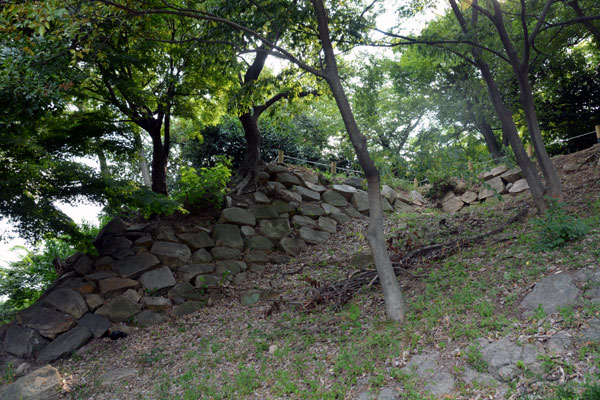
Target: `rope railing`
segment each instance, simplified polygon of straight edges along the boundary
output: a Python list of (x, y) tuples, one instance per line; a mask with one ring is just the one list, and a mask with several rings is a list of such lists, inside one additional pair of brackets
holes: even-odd
[[(285, 155), (283, 151), (279, 150), (278, 156), (273, 160), (282, 163), (284, 159), (287, 159), (320, 166), (327, 168), (330, 168), (331, 173), (334, 174), (339, 170), (346, 171), (358, 174), (364, 174), (363, 171), (359, 171), (341, 167), (337, 167), (335, 160), (329, 165), (323, 163), (301, 159)], [(564, 139), (559, 139), (546, 145), (552, 145), (566, 142), (596, 133), (598, 143), (600, 143), (600, 125), (596, 125), (595, 130), (572, 137)], [(477, 165), (489, 164), (492, 160), (490, 160), (473, 163), (469, 163), (471, 168)], [(533, 155), (533, 150), (531, 144), (527, 144), (527, 153), (531, 158)], [(427, 178), (418, 182), (419, 185), (430, 181)], [(504, 156), (499, 158), (499, 160), (510, 158), (512, 156)], [(449, 173), (457, 172), (459, 170), (453, 170)]]

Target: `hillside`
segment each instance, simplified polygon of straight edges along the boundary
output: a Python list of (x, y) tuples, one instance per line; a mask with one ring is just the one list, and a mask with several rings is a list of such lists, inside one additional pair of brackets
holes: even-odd
[[(556, 250), (534, 250), (538, 238), (533, 221), (537, 218), (527, 195), (470, 206), (451, 214), (432, 208), (397, 211), (387, 216), (386, 229), (409, 311), (405, 325), (398, 325), (385, 320), (382, 295), (372, 276), (368, 247), (363, 235), (368, 219), (361, 217), (339, 225), (334, 234), (278, 265), (270, 261), (260, 273), (253, 273), (234, 283), (222, 282), (207, 306), (181, 317), (168, 316), (166, 322), (146, 328), (120, 327), (128, 336), (114, 341), (106, 337), (93, 340), (66, 359), (53, 362), (63, 380), (59, 398), (90, 399), (256, 399), (297, 398), (306, 399), (541, 398), (579, 398), (575, 393), (585, 392), (588, 398), (598, 398), (600, 369), (600, 269), (600, 230), (597, 225), (600, 207), (597, 145), (592, 149), (554, 159), (562, 175), (568, 211), (592, 224), (587, 235)], [(493, 231), (505, 223), (507, 227), (500, 232)], [(447, 244), (424, 249), (431, 244)], [(334, 285), (346, 279), (346, 285)]]

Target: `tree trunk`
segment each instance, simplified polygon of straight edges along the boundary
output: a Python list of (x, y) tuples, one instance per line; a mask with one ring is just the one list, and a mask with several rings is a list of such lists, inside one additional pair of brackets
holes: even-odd
[(495, 164), (500, 163), (504, 155), (502, 150), (495, 136), (492, 128), (486, 120), (482, 120), (478, 125), (479, 130), (484, 137), (488, 150), (492, 156)]
[(368, 186), (369, 212), (370, 221), (366, 236), (373, 254), (375, 264), (384, 295), (387, 316), (394, 321), (404, 321), (405, 305), (402, 297), (402, 293), (388, 253), (383, 231), (383, 214), (380, 190), (380, 176), (368, 152), (365, 136), (359, 131), (346, 95), (341, 83), (330, 37), (327, 21), (327, 15), (322, 0), (312, 0), (318, 24), (319, 36), (324, 52), (326, 67), (326, 80), (336, 101), (345, 126), (362, 168), (367, 178)]
[(101, 149), (97, 149), (97, 154), (99, 162), (100, 170), (101, 175), (106, 176), (109, 174), (109, 171), (107, 162), (106, 157), (103, 150)]
[(246, 146), (243, 161), (238, 171), (239, 174), (246, 175), (254, 172), (261, 161), (260, 153), (261, 139), (261, 134), (258, 125), (258, 116), (253, 115), (249, 112), (240, 116), (239, 119), (242, 125), (245, 134)]
[(134, 133), (134, 143), (136, 150), (138, 154), (139, 164), (140, 171), (141, 173), (144, 186), (151, 188), (152, 184), (149, 171), (147, 162), (144, 154), (143, 145), (139, 133)]
[(520, 89), (520, 99), (524, 112), (527, 123), (530, 136), (534, 147), (538, 162), (544, 176), (547, 192), (552, 197), (562, 200), (563, 198), (562, 187), (559, 174), (555, 166), (547, 153), (543, 140), (540, 129), (531, 88), (526, 70), (519, 74), (518, 80)]

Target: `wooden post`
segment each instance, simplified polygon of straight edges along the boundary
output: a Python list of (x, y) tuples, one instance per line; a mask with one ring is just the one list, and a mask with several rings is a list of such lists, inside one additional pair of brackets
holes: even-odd
[(277, 163), (282, 164), (284, 163), (284, 152), (283, 150), (279, 150), (278, 152)]
[(530, 158), (533, 157), (533, 149), (531, 143), (528, 143), (527, 146), (526, 150), (528, 155)]
[(600, 125), (595, 125), (596, 135), (598, 144), (599, 142), (600, 144)]
[(415, 189), (417, 189), (419, 185), (419, 182), (417, 178), (415, 176), (413, 183)]
[(473, 165), (471, 161), (469, 161), (468, 164), (468, 169), (471, 173), (472, 171), (473, 173), (474, 169)]
[(337, 164), (334, 160), (332, 163), (331, 161), (331, 173), (334, 177), (336, 175), (337, 171)]

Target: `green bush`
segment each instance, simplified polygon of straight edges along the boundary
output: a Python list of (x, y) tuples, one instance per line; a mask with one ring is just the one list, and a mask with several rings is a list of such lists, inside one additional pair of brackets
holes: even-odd
[(456, 184), (455, 178), (447, 175), (443, 173), (433, 173), (433, 172), (429, 175), (428, 179), (431, 186), (430, 187), (425, 194), (428, 198), (434, 201), (440, 200), (446, 192), (453, 190)]
[(198, 171), (191, 167), (184, 167), (181, 172), (180, 186), (175, 198), (184, 203), (187, 208), (210, 205), (216, 208), (221, 207), (226, 195), (231, 176), (231, 160), (221, 156), (217, 163), (211, 168), (202, 168)]
[(158, 193), (153, 192), (150, 188), (143, 186), (139, 186), (133, 182), (129, 182), (123, 183), (121, 182), (116, 185), (110, 187), (106, 189), (108, 204), (106, 211), (108, 215), (113, 216), (119, 215), (124, 216), (131, 214), (139, 214), (146, 219), (154, 215), (170, 215), (177, 211), (185, 212), (180, 202)]
[(588, 224), (583, 220), (575, 216), (568, 213), (564, 203), (560, 203), (556, 200), (552, 198), (546, 198), (549, 207), (545, 214), (539, 218), (533, 219), (533, 225), (538, 237), (537, 241), (534, 244), (534, 250), (551, 250), (559, 248), (569, 241), (577, 239), (586, 235), (590, 228)]

